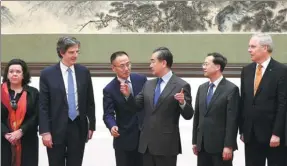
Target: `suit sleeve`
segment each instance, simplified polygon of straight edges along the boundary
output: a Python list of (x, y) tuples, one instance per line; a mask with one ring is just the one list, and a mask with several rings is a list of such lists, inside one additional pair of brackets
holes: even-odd
[(39, 107), (39, 94), (38, 90), (35, 89), (35, 92), (33, 92), (35, 96), (33, 96), (34, 98), (32, 99), (34, 104), (32, 112), (32, 116), (28, 120), (24, 121), (20, 128), (22, 129), (23, 134), (24, 134), (31, 128), (33, 128), (33, 126), (37, 126), (38, 125), (38, 121)]
[(226, 127), (225, 131), (226, 131), (225, 135), (224, 146), (227, 147), (233, 147), (233, 149), (236, 145), (236, 141), (238, 129), (238, 125), (237, 120), (238, 116), (239, 104), (240, 99), (238, 86), (237, 88), (236, 86), (228, 96), (227, 98), (228, 104), (227, 102), (226, 119)]
[(195, 106), (195, 112), (193, 122), (193, 131), (192, 144), (195, 145), (197, 144), (197, 136), (199, 121), (199, 103), (200, 87), (199, 87), (197, 92)]
[(109, 128), (110, 131), (113, 126), (117, 126), (115, 118), (115, 114), (114, 101), (112, 97), (109, 92), (105, 89), (103, 91), (103, 109), (104, 111), (103, 120), (107, 128)]
[(134, 97), (135, 96), (131, 95), (127, 98), (127, 104), (133, 108), (135, 109), (129, 109), (129, 110), (137, 112), (138, 111), (142, 111), (142, 110), (144, 107), (144, 97), (143, 92), (144, 94), (145, 85), (144, 85), (142, 90), (138, 95)]
[(189, 120), (193, 117), (194, 111), (192, 105), (191, 89), (189, 84), (185, 84), (183, 88), (184, 96), (186, 104), (183, 110), (180, 106), (178, 108), (181, 114), (184, 119)]
[(241, 83), (240, 92), (241, 98), (240, 96), (239, 113), (238, 119), (239, 129), (239, 134), (243, 134), (243, 130), (244, 118), (243, 119), (244, 115), (243, 117), (244, 112), (243, 111), (245, 94), (244, 93), (244, 67), (241, 72)]
[(88, 88), (87, 105), (88, 110), (87, 111), (87, 116), (89, 120), (89, 130), (95, 131), (96, 127), (96, 121), (95, 112), (95, 108), (94, 93), (93, 88), (91, 75), (89, 71), (87, 71), (88, 86), (87, 88)]
[(285, 67), (284, 66), (284, 70), (282, 70), (282, 73), (278, 81), (277, 96), (277, 108), (276, 112), (277, 112), (274, 124), (273, 130), (273, 134), (277, 136), (282, 137), (284, 134), (285, 121), (286, 111), (286, 98), (287, 80), (287, 71)]
[(40, 79), (40, 83), (39, 88), (40, 86), (39, 101), (39, 133), (41, 134), (50, 132), (50, 117), (51, 119), (49, 112), (50, 108), (49, 110), (49, 88), (47, 80), (47, 74), (43, 72), (41, 72)]
[(146, 75), (145, 77), (144, 75), (144, 85), (146, 83), (147, 79)]

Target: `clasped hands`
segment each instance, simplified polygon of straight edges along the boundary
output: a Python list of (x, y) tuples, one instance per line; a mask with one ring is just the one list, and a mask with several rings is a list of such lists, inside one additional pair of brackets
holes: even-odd
[(5, 139), (7, 139), (12, 145), (16, 145), (17, 143), (23, 135), (22, 131), (20, 129), (9, 133), (7, 133), (5, 135)]
[[(127, 83), (121, 82), (120, 86), (120, 90), (122, 94), (126, 97), (127, 97), (131, 94), (130, 93), (129, 87)], [(175, 94), (174, 97), (181, 105), (184, 104), (185, 98), (184, 99), (183, 87), (180, 92)]]

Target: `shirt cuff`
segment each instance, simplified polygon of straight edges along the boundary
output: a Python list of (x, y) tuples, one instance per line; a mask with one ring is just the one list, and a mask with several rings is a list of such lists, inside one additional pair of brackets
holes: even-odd
[(183, 104), (178, 103), (180, 104), (179, 105), (183, 111), (184, 107), (185, 108), (186, 103), (185, 99)]

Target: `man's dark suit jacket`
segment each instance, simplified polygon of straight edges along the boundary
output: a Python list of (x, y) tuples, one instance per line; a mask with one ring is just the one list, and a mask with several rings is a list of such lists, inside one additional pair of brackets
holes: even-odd
[(278, 62), (271, 58), (260, 83), (257, 91), (254, 97), (253, 93), (254, 87), (254, 82), (256, 67), (256, 63), (252, 63), (248, 65), (242, 69), (241, 78), (241, 105), (240, 128), (240, 132), (244, 137), (244, 142), (247, 143), (250, 141), (252, 132), (253, 131), (257, 141), (261, 143), (269, 143), (272, 135), (273, 134), (280, 137), (282, 142), (284, 135), (284, 129), (286, 113), (286, 90), (287, 86), (286, 81), (287, 70), (286, 66)]
[(195, 108), (194, 122), (193, 127), (193, 136), (192, 143), (197, 146), (198, 151), (201, 151), (203, 141), (204, 145), (204, 150), (209, 153), (221, 153), (224, 147), (232, 147), (235, 151), (237, 148), (237, 144), (236, 140), (237, 136), (238, 126), (237, 122), (240, 98), (239, 93), (239, 89), (236, 85), (229, 81), (223, 78), (218, 85), (211, 100), (209, 105), (207, 107), (206, 100), (207, 94), (209, 86), (209, 81), (199, 86), (196, 99)]
[[(136, 107), (138, 111), (143, 108), (145, 114), (143, 122), (142, 131), (140, 135), (139, 152), (141, 153), (145, 153), (148, 146), (149, 153), (153, 155), (161, 155), (166, 156), (177, 155), (182, 152), (181, 147), (181, 141), (179, 127), (179, 122), (180, 114), (186, 119), (191, 119), (193, 115), (194, 111), (191, 104), (191, 89), (189, 84), (185, 81), (173, 74), (169, 81), (162, 92), (159, 98), (156, 106), (154, 106), (153, 102), (157, 79), (152, 79), (147, 81), (142, 90), (135, 98), (133, 96), (129, 96), (128, 101), (129, 105)], [(183, 87), (186, 104), (184, 109), (181, 108), (178, 101), (174, 98), (175, 94), (180, 92)]]
[[(46, 68), (41, 72), (40, 79), (40, 94), (39, 103), (40, 107), (39, 114), (39, 130), (40, 134), (50, 132), (52, 136), (53, 144), (59, 144), (63, 142), (65, 137), (68, 123), (68, 105), (64, 82), (61, 71), (60, 67), (60, 63)], [(79, 114), (81, 122), (81, 136), (83, 136), (83, 139), (87, 139), (88, 130), (95, 130), (95, 107), (93, 91), (91, 76), (89, 70), (85, 67), (78, 64), (74, 64), (77, 85), (78, 95), (78, 106)]]
[[(286, 113), (285, 126), (285, 143), (287, 149), (287, 111), (286, 109)], [(286, 100), (287, 100), (287, 99), (286, 98)]]
[[(120, 83), (116, 76), (103, 90), (103, 106), (104, 112), (103, 119), (106, 126), (110, 131), (113, 126), (118, 126), (120, 137), (114, 138), (114, 142), (113, 144), (115, 149), (117, 148), (129, 151), (134, 150), (138, 147), (139, 135), (140, 127), (142, 122), (143, 116), (143, 112), (139, 112), (135, 113), (129, 109), (135, 109), (130, 107), (130, 106), (126, 104), (126, 99), (120, 91)], [(142, 90), (142, 88), (147, 80), (147, 77), (142, 75), (132, 73), (130, 76), (131, 81), (133, 90), (133, 94), (136, 95)]]

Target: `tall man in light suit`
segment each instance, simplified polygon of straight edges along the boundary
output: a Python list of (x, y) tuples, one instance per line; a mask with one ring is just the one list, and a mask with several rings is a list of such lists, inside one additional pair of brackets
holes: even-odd
[(127, 101), (129, 105), (139, 109), (132, 109), (135, 110), (139, 110), (143, 109), (145, 114), (141, 133), (140, 137), (139, 150), (140, 153), (144, 154), (143, 159), (143, 166), (176, 166), (177, 159), (177, 155), (182, 152), (181, 149), (181, 142), (179, 128), (179, 119), (181, 114), (186, 119), (191, 119), (194, 113), (191, 103), (191, 89), (189, 84), (185, 81), (173, 74), (171, 69), (173, 62), (173, 56), (169, 49), (164, 47), (160, 47), (154, 51), (151, 57), (151, 62), (150, 66), (153, 75), (158, 78), (148, 80), (144, 86), (142, 91), (135, 97), (131, 95), (127, 84), (121, 84), (121, 92), (127, 97)]
[(141, 91), (143, 86), (147, 80), (147, 76), (140, 75), (135, 73), (131, 73), (131, 63), (129, 57), (127, 53), (123, 51), (117, 51), (112, 54), (110, 58), (112, 69), (116, 74), (116, 77), (109, 82), (103, 90), (103, 106), (104, 112), (103, 119), (106, 126), (109, 130), (112, 136), (114, 137), (113, 146), (115, 150), (116, 166), (142, 166), (142, 155), (138, 151), (138, 147), (141, 124), (142, 124), (143, 112), (134, 112), (129, 109), (135, 109), (128, 106), (124, 97), (120, 91), (120, 86), (121, 82), (127, 82), (132, 90), (132, 95), (137, 95)]
[(209, 53), (205, 59), (203, 66), (204, 76), (210, 79), (209, 81), (199, 86), (196, 98), (193, 131), (193, 148), (194, 154), (198, 156), (197, 166), (232, 166), (233, 153), (237, 148), (237, 142), (236, 142), (238, 127), (237, 121), (240, 97), (239, 94), (239, 88), (234, 84), (223, 77), (222, 73), (227, 63), (227, 59), (219, 53)]
[(50, 166), (81, 166), (85, 147), (85, 142), (92, 137), (93, 132), (95, 129), (95, 108), (93, 90), (91, 76), (89, 70), (85, 67), (76, 63), (80, 47), (80, 43), (75, 37), (61, 37), (57, 43), (57, 51), (58, 55), (61, 59), (59, 63), (48, 67), (43, 70), (40, 75), (39, 120), (39, 131), (42, 136), (43, 143), (47, 148), (48, 157)]
[(241, 105), (240, 122), (239, 120), (241, 139), (245, 144), (245, 156), (246, 166), (265, 166), (266, 158), (268, 162), (268, 166), (285, 166), (286, 152), (284, 152), (284, 131), (286, 112), (287, 67), (273, 59), (271, 55), (273, 51), (273, 42), (270, 35), (260, 33), (252, 36), (249, 42), (248, 52), (250, 53), (253, 63), (249, 64), (242, 69), (241, 76)]

